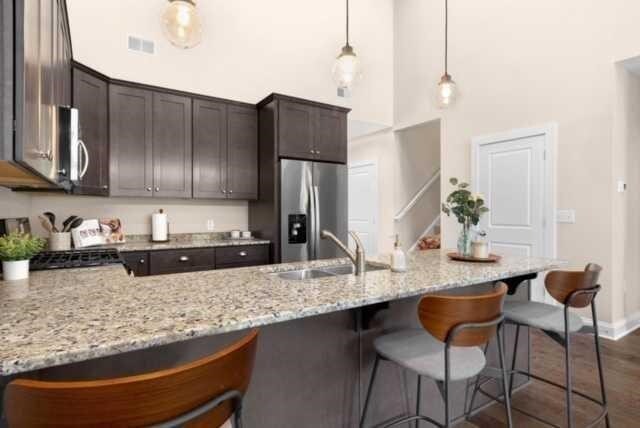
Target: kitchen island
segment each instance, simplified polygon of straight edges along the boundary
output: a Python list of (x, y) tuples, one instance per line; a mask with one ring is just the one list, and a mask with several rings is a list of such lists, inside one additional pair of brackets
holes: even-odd
[[(134, 278), (117, 266), (69, 270), (34, 272), (28, 281), (14, 283), (0, 282), (0, 373), (5, 383), (14, 377), (25, 376), (44, 379), (87, 379), (129, 374), (171, 366), (202, 356), (235, 339), (249, 328), (262, 326), (254, 375), (245, 406), (246, 425), (265, 427), (299, 426), (356, 427), (373, 356), (371, 341), (379, 334), (390, 329), (417, 325), (416, 302), (420, 295), (509, 279), (514, 286), (540, 272), (562, 266), (561, 261), (533, 258), (505, 257), (497, 264), (474, 264), (449, 261), (443, 251), (433, 250), (410, 255), (408, 272), (399, 275), (386, 270), (371, 271), (360, 277), (343, 275), (304, 280), (282, 279), (276, 272), (349, 263), (344, 259)], [(381, 370), (379, 391), (374, 391), (372, 422), (404, 412), (413, 407), (412, 380), (397, 367)], [(425, 386), (423, 411), (438, 417), (443, 407), (433, 398), (439, 395), (434, 385)], [(525, 287), (520, 287), (519, 298), (529, 298)], [(454, 408), (456, 415), (461, 413), (462, 396)]]

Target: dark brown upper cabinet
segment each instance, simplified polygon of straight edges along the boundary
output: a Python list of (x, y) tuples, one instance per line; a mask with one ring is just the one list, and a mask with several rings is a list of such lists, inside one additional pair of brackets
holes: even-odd
[(195, 198), (254, 199), (258, 197), (258, 157), (257, 110), (253, 107), (194, 99), (194, 157), (193, 178)]
[(300, 103), (285, 101), (279, 103), (279, 155), (283, 157), (307, 159), (314, 157), (314, 148), (315, 108), (309, 105)]
[(347, 163), (347, 115), (349, 109), (294, 98), (276, 94), (272, 94), (260, 103), (259, 108), (271, 103), (277, 104), (276, 129), (273, 130), (280, 158), (285, 158), (342, 163)]
[(192, 198), (192, 98), (158, 92), (153, 92), (152, 130), (153, 150), (153, 196), (160, 197)]
[(258, 195), (258, 119), (257, 110), (252, 107), (232, 106), (228, 106), (228, 132), (227, 179), (226, 194), (229, 199), (241, 199), (246, 200), (257, 199)]
[(87, 172), (73, 189), (73, 193), (86, 195), (109, 196), (109, 182), (108, 99), (108, 83), (103, 77), (96, 73), (89, 72), (78, 68), (73, 68), (73, 100), (72, 105), (79, 110), (79, 136), (86, 146), (90, 155)]
[(226, 198), (227, 152), (227, 104), (220, 102), (207, 101), (199, 99), (194, 99), (193, 104), (193, 198)]
[(153, 193), (152, 124), (153, 96), (152, 92), (132, 87), (116, 85), (110, 85), (109, 92), (109, 106), (110, 196), (117, 196), (152, 197)]
[(315, 142), (314, 147), (316, 160), (343, 163), (347, 163), (347, 118), (344, 112), (328, 109), (316, 108), (316, 115)]

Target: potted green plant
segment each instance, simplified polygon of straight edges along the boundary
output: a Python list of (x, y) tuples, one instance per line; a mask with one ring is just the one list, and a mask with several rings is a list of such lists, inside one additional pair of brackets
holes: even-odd
[(447, 216), (454, 215), (462, 226), (457, 244), (458, 254), (465, 256), (471, 256), (471, 243), (472, 239), (471, 232), (471, 226), (477, 226), (482, 215), (490, 210), (484, 204), (484, 196), (480, 194), (473, 194), (469, 189), (469, 184), (465, 182), (460, 182), (457, 178), (453, 177), (448, 181), (452, 185), (457, 187), (447, 196), (446, 200), (442, 205), (442, 210)]
[(4, 280), (8, 281), (24, 279), (28, 278), (29, 272), (29, 261), (32, 257), (43, 249), (45, 245), (45, 240), (26, 233), (22, 233), (15, 231), (7, 235), (0, 236), (0, 260), (2, 261), (3, 275)]

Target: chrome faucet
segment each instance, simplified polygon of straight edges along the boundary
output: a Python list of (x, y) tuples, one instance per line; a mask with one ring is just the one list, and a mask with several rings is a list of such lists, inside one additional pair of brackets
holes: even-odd
[(332, 233), (326, 230), (322, 230), (321, 235), (321, 239), (330, 239), (347, 255), (354, 265), (355, 269), (355, 275), (357, 276), (362, 275), (365, 271), (365, 254), (364, 247), (359, 237), (353, 230), (349, 232), (356, 244), (356, 250), (354, 251), (350, 249), (344, 244)]

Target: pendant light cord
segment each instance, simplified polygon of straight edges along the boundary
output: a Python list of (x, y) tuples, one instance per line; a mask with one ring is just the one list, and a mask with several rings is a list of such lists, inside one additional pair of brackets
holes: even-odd
[(346, 46), (349, 46), (349, 0), (346, 0)]
[(448, 73), (448, 0), (445, 0), (445, 53), (444, 57), (445, 61), (445, 75), (449, 74)]

